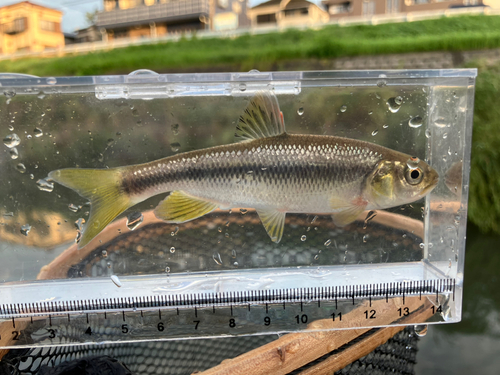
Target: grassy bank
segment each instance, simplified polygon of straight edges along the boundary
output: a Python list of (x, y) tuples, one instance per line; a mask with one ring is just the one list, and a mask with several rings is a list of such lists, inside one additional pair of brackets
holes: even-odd
[(492, 231), (500, 234), (500, 107), (499, 103), (500, 85), (500, 64), (493, 66), (479, 66), (479, 73), (477, 81), (474, 114), (474, 124), (472, 150), (469, 204), (469, 220), (485, 231)]
[(371, 26), (366, 25), (345, 27), (329, 26), (319, 30), (293, 30), (263, 35), (245, 35), (232, 39), (200, 39), (196, 38), (182, 39), (178, 42), (159, 43), (154, 45), (138, 46), (80, 55), (44, 59), (36, 58), (0, 62), (0, 71), (26, 73), (42, 76), (91, 75), (118, 73), (127, 73), (136, 69), (147, 68), (162, 72), (195, 69), (199, 71), (208, 70), (247, 70), (252, 69), (267, 70), (278, 62), (293, 59), (325, 59), (346, 56), (446, 50), (451, 51), (480, 49), (500, 47), (500, 16), (464, 16), (423, 21)]

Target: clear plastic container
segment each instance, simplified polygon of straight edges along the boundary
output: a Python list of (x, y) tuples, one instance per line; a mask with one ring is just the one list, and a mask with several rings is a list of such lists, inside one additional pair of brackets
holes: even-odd
[[(11, 75), (1, 75), (0, 120), (4, 144), (0, 158), (0, 282), (0, 299), (6, 304), (58, 301), (90, 298), (121, 297), (307, 287), (362, 285), (393, 282), (454, 278), (458, 295), (452, 321), (460, 319), (460, 299), (463, 276), (474, 86), (476, 70), (450, 70), (309, 72), (180, 74), (162, 75), (142, 70), (125, 76), (42, 78)], [(235, 142), (234, 136), (239, 117), (255, 93), (264, 90), (276, 93), (288, 134), (334, 135), (371, 142), (425, 160), (439, 173), (440, 181), (436, 188), (424, 198), (408, 204), (364, 213), (362, 218), (344, 227), (336, 227), (329, 215), (288, 213), (282, 241), (276, 244), (270, 240), (255, 211), (248, 207), (219, 210), (187, 223), (167, 224), (156, 218), (153, 211), (166, 194), (154, 196), (128, 210), (100, 233), (96, 240), (78, 251), (75, 241), (79, 227), (88, 217), (89, 207), (86, 200), (70, 189), (42, 181), (50, 171), (66, 167), (107, 168), (148, 162), (179, 153)], [(140, 223), (133, 231), (128, 215), (137, 216)]]

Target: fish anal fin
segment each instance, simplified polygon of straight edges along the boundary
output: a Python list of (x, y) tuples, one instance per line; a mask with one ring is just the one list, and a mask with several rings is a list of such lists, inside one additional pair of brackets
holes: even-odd
[(361, 197), (357, 197), (350, 201), (338, 198), (330, 198), (330, 207), (335, 211), (332, 215), (332, 218), (336, 226), (341, 227), (345, 226), (355, 221), (360, 214), (365, 210), (368, 202)]
[(218, 207), (218, 203), (211, 202), (188, 194), (182, 191), (174, 191), (155, 208), (154, 212), (156, 217), (170, 223), (183, 223), (200, 217), (212, 211)]
[(277, 98), (274, 93), (266, 91), (260, 91), (252, 98), (244, 112), (240, 117), (236, 130), (235, 137), (240, 140), (250, 140), (275, 136), (285, 133), (285, 126), (282, 112), (280, 110)]
[(278, 243), (280, 242), (283, 235), (285, 220), (286, 213), (271, 209), (268, 210), (258, 209), (257, 212), (261, 220), (266, 231), (270, 237), (273, 242)]

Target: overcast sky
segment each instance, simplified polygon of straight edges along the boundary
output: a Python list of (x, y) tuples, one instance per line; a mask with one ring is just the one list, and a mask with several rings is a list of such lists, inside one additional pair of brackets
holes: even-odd
[[(63, 12), (62, 28), (64, 32), (73, 32), (76, 30), (86, 27), (85, 15), (87, 12), (91, 12), (97, 9), (102, 9), (103, 5), (103, 0), (30, 0), (30, 2), (46, 6), (60, 10)], [(0, 0), (0, 6), (8, 5), (20, 2), (21, 0)], [(253, 5), (257, 4), (266, 0), (250, 0), (250, 4)]]

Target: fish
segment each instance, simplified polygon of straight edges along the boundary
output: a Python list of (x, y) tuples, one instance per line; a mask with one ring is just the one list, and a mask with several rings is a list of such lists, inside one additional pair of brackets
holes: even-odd
[(289, 134), (285, 131), (285, 122), (276, 95), (269, 91), (255, 93), (240, 117), (236, 129), (235, 136), (238, 142), (178, 154), (146, 163), (106, 169), (67, 168), (49, 172), (49, 179), (75, 191), (90, 201), (90, 215), (77, 247), (82, 248), (101, 232), (112, 220), (129, 208), (153, 196), (164, 193), (170, 193), (154, 210), (156, 217), (168, 223), (183, 223), (201, 217), (216, 209), (254, 208), (272, 242), (279, 243), (283, 236), (286, 213), (314, 213), (331, 214), (335, 224), (342, 227), (352, 223), (363, 211), (388, 208), (412, 202), (421, 198), (433, 190), (439, 179), (438, 173), (425, 162), (416, 157), (364, 141), (336, 136)]

